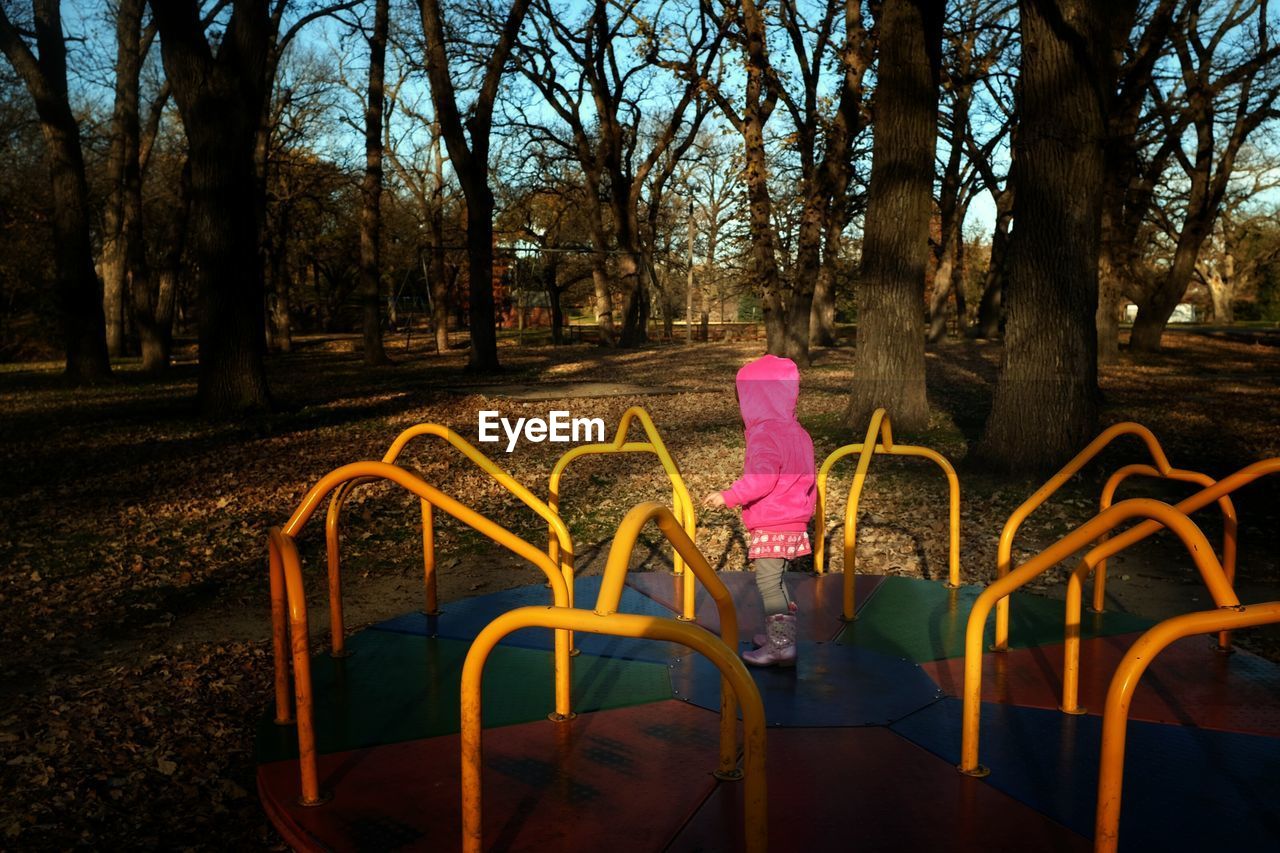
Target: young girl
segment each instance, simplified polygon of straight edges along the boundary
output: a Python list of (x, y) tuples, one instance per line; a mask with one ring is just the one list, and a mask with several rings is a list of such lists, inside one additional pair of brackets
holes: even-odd
[(815, 509), (815, 462), (811, 438), (796, 419), (795, 412), (799, 389), (798, 367), (789, 359), (766, 355), (740, 368), (736, 378), (737, 395), (745, 429), (744, 475), (725, 491), (709, 493), (702, 501), (704, 508), (743, 507), (743, 521), (749, 532), (749, 558), (753, 561), (757, 586), (762, 598), (766, 621), (766, 633), (757, 639), (757, 649), (743, 653), (744, 661), (756, 666), (794, 666), (796, 657), (796, 608), (788, 594), (783, 575), (791, 560), (811, 552), (807, 531)]

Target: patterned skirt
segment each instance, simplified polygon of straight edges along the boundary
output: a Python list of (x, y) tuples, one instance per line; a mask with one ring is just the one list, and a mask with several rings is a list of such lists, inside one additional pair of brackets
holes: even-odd
[(806, 532), (800, 531), (780, 531), (754, 530), (749, 532), (749, 546), (748, 555), (749, 559), (778, 559), (791, 560), (811, 553), (810, 541)]

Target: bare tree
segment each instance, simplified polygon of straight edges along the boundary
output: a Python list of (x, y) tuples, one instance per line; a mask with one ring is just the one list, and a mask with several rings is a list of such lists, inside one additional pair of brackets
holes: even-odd
[(32, 0), (33, 26), (30, 45), (22, 30), (11, 21), (4, 6), (0, 4), (0, 48), (24, 84), (35, 105), (45, 140), (45, 153), (53, 199), (52, 225), (57, 249), (55, 256), (56, 292), (65, 356), (65, 375), (74, 382), (96, 382), (110, 375), (101, 284), (94, 270), (87, 185), (79, 126), (69, 101), (67, 78), (67, 54), (59, 0)]
[(470, 346), (469, 367), (477, 372), (498, 370), (492, 273), (493, 267), (493, 225), (494, 197), (489, 181), (489, 152), (494, 109), (500, 81), (530, 4), (530, 0), (512, 0), (509, 7), (495, 17), (479, 15), (484, 22), (496, 24), (492, 42), (483, 48), (488, 55), (481, 63), (482, 73), (465, 119), (451, 70), (449, 40), (446, 36), (446, 18), (440, 0), (421, 0), (420, 9), (426, 44), (426, 69), (433, 100), (435, 116), (467, 204), (467, 245), (469, 282)]
[(1152, 88), (1158, 114), (1170, 139), (1180, 138), (1183, 123), (1194, 133), (1195, 142), (1190, 153), (1180, 144), (1173, 145), (1172, 156), (1182, 169), (1189, 186), (1173, 259), (1167, 270), (1141, 298), (1130, 340), (1130, 350), (1145, 352), (1159, 351), (1164, 328), (1190, 283), (1202, 245), (1209, 236), (1234, 173), (1236, 160), (1244, 143), (1266, 120), (1280, 117), (1275, 101), (1280, 95), (1280, 47), (1271, 43), (1267, 0), (1239, 0), (1222, 8), (1203, 9), (1200, 0), (1189, 0), (1176, 20), (1170, 37), (1177, 58), (1185, 122), (1180, 120), (1167, 95)]
[(383, 120), (385, 63), (389, 24), (389, 0), (374, 0), (374, 24), (368, 40), (370, 54), (365, 112), (365, 170), (362, 186), (362, 209), (360, 243), (360, 296), (362, 307), (362, 333), (365, 364), (380, 365), (390, 363), (383, 346), (381, 323), (382, 296), (380, 256), (381, 218), (380, 210), (383, 180)]
[(147, 244), (143, 224), (143, 181), (169, 96), (168, 83), (160, 85), (151, 101), (144, 124), (141, 102), (141, 69), (155, 34), (155, 25), (141, 26), (145, 0), (120, 0), (115, 17), (117, 52), (115, 71), (115, 94), (107, 168), (108, 193), (103, 216), (102, 271), (109, 351), (114, 355), (124, 354), (124, 313), (129, 310), (139, 339), (144, 371), (155, 374), (169, 368), (172, 314), (162, 301), (157, 280), (147, 261)]
[(932, 193), (943, 4), (924, 0), (886, 0), (881, 8), (878, 70), (873, 119), (874, 146), (858, 290), (858, 320), (856, 366), (846, 422), (859, 429), (876, 407), (888, 409), (895, 425), (908, 432), (926, 428), (929, 412), (926, 396), (922, 307)]
[(265, 75), (270, 23), (268, 9), (253, 0), (237, 0), (215, 52), (207, 38), (196, 2), (151, 2), (153, 15), (160, 32), (164, 63), (188, 138), (192, 202), (189, 241), (196, 260), (199, 298), (199, 403), (206, 415), (223, 416), (271, 405), (264, 365), (263, 275), (258, 253), (258, 227), (262, 216), (255, 162), (255, 141), (269, 88)]
[[(722, 24), (698, 16), (691, 30), (685, 28), (678, 15), (646, 14), (641, 0), (628, 0), (615, 8), (605, 0), (596, 0), (583, 20), (568, 19), (548, 3), (538, 2), (529, 35), (519, 45), (521, 71), (540, 93), (568, 132), (562, 135), (538, 122), (524, 119), (519, 124), (578, 162), (588, 188), (587, 197), (600, 223), (593, 227), (598, 320), (607, 341), (613, 338), (612, 298), (607, 286), (608, 231), (611, 224), (622, 297), (621, 326), (617, 341), (626, 347), (645, 341), (649, 302), (646, 281), (654, 282), (652, 257), (653, 227), (664, 189), (681, 154), (689, 148), (708, 109), (698, 95), (700, 83), (708, 77), (724, 32)], [(650, 71), (665, 66), (680, 77), (669, 106), (645, 115), (657, 105), (650, 89), (661, 84)], [(646, 190), (650, 201), (642, 221), (640, 206)], [(565, 57), (569, 68), (560, 68)], [(628, 60), (633, 52), (641, 58)]]
[(1119, 306), (1121, 295), (1136, 273), (1135, 262), (1138, 234), (1149, 213), (1155, 188), (1177, 143), (1176, 135), (1167, 135), (1151, 115), (1149, 95), (1158, 63), (1167, 55), (1174, 14), (1181, 0), (1156, 0), (1141, 16), (1141, 31), (1129, 39), (1118, 75), (1117, 84), (1108, 120), (1099, 276), (1099, 298), (1096, 319), (1099, 363), (1112, 363), (1118, 358)]
[(1273, 245), (1250, 251), (1258, 235), (1275, 213), (1274, 209), (1260, 209), (1257, 200), (1264, 198), (1280, 186), (1280, 177), (1273, 157), (1262, 157), (1258, 151), (1242, 152), (1241, 160), (1250, 160), (1247, 164), (1240, 161), (1236, 164), (1237, 180), (1232, 182), (1224, 199), (1212, 233), (1202, 246), (1196, 265), (1195, 279), (1209, 291), (1214, 323), (1228, 325), (1235, 323), (1234, 304), (1237, 296), (1248, 289), (1262, 270), (1277, 257), (1279, 247)]
[(695, 283), (700, 310), (701, 338), (707, 340), (712, 299), (721, 303), (720, 321), (724, 322), (723, 307), (728, 291), (725, 250), (734, 240), (733, 225), (743, 219), (742, 203), (744, 190), (741, 178), (741, 154), (720, 135), (704, 130), (694, 142), (693, 156), (685, 161), (680, 179), (695, 204), (695, 219), (701, 221), (697, 228), (704, 240), (703, 263), (701, 270), (695, 270)]
[[(940, 125), (940, 137), (947, 143), (947, 156), (943, 164), (938, 196), (939, 238), (934, 252), (935, 263), (929, 312), (928, 342), (940, 340), (946, 330), (946, 308), (949, 298), (955, 298), (957, 326), (962, 334), (965, 330), (965, 309), (963, 288), (959, 286), (962, 268), (964, 222), (969, 204), (979, 185), (987, 184), (982, 169), (990, 170), (992, 151), (1007, 133), (1007, 122), (983, 144), (975, 138), (971, 117), (976, 88), (985, 81), (1007, 51), (1013, 32), (1007, 21), (1011, 7), (1006, 0), (970, 0), (953, 6), (944, 27), (942, 99), (946, 107)], [(973, 157), (981, 158), (982, 163), (974, 165)]]
[[(456, 205), (455, 195), (446, 179), (445, 160), (439, 126), (432, 116), (423, 112), (417, 102), (403, 87), (412, 71), (411, 64), (401, 57), (401, 76), (389, 87), (384, 125), (384, 153), (400, 186), (407, 190), (416, 203), (420, 222), (425, 228), (426, 244), (418, 247), (427, 280), (437, 354), (444, 355), (449, 349), (448, 326), (453, 286), (459, 276), (458, 266), (450, 262), (446, 234), (447, 210)], [(404, 128), (393, 134), (393, 117), (397, 112), (409, 120)], [(427, 132), (425, 139), (420, 133), (424, 128)]]
[(993, 339), (1001, 335), (1004, 319), (1004, 296), (1007, 279), (1007, 247), (1015, 200), (1013, 160), (1016, 155), (1016, 144), (1012, 145), (1010, 169), (1004, 176), (997, 174), (992, 162), (994, 149), (1007, 135), (1014, 144), (1015, 126), (1014, 96), (1008, 96), (993, 85), (995, 74), (983, 80), (984, 86), (992, 95), (988, 103), (998, 114), (998, 129), (985, 143), (978, 140), (971, 130), (966, 134), (965, 143), (968, 158), (975, 170), (975, 176), (984, 191), (990, 193), (995, 203), (996, 218), (992, 234), (989, 257), (975, 323), (965, 331), (969, 337)]
[[(800, 197), (802, 207), (796, 241), (796, 260), (790, 288), (784, 291), (782, 300), (785, 317), (785, 354), (801, 365), (809, 364), (810, 329), (815, 289), (820, 280), (826, 285), (820, 303), (835, 306), (831, 275), (823, 277), (821, 268), (824, 243), (830, 260), (839, 252), (837, 246), (843, 226), (854, 141), (866, 125), (867, 111), (864, 77), (872, 61), (874, 36), (864, 24), (861, 0), (828, 0), (820, 6), (815, 21), (806, 19), (795, 0), (787, 0), (779, 7), (779, 18), (798, 70), (799, 91), (783, 86), (779, 93), (796, 129), (794, 145), (800, 155)], [(835, 67), (842, 72), (835, 90), (824, 97), (822, 72), (831, 60), (828, 49), (835, 48)], [(828, 100), (836, 105), (829, 116), (823, 105)], [(842, 37), (837, 40), (837, 21), (843, 21)]]
[(1021, 0), (1022, 65), (1015, 164), (1018, 199), (1008, 253), (1008, 320), (1003, 361), (988, 422), (974, 454), (986, 464), (1000, 470), (1026, 471), (1055, 467), (1078, 451), (1097, 431), (1098, 402), (1095, 320), (1106, 119), (1115, 79), (1112, 39), (1127, 35), (1137, 1), (1104, 7), (1086, 0)]
[[(765, 131), (781, 94), (781, 81), (771, 62), (765, 18), (755, 0), (742, 0), (741, 4), (725, 2), (725, 13), (735, 16), (734, 42), (742, 54), (746, 77), (741, 103), (735, 103), (724, 87), (711, 80), (703, 82), (725, 118), (743, 138), (743, 180), (746, 187), (751, 265), (760, 297), (769, 353), (781, 355), (786, 353), (786, 316), (778, 260), (772, 196), (769, 185), (769, 161)], [(704, 14), (713, 14), (709, 7)]]

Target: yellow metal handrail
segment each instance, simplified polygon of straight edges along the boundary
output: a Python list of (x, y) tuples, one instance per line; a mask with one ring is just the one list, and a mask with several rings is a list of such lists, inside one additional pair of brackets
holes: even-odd
[[(1104, 487), (1100, 501), (1100, 511), (1109, 507), (1120, 484), (1130, 476), (1142, 476), (1188, 482), (1205, 487), (1213, 486), (1216, 481), (1207, 475), (1199, 472), (1172, 468), (1163, 475), (1151, 465), (1136, 464), (1119, 468), (1108, 480)], [(1223, 517), (1223, 546), (1222, 565), (1228, 579), (1234, 587), (1237, 553), (1237, 535), (1238, 525), (1236, 511), (1230, 498), (1225, 495), (1217, 500)], [(1104, 613), (1105, 603), (1106, 559), (1098, 560), (1094, 577), (1092, 612)], [(1230, 647), (1230, 634), (1225, 632), (1219, 636), (1219, 647), (1227, 651)], [(1098, 543), (1102, 544), (1108, 538), (1105, 534)]]
[[(417, 424), (401, 432), (381, 459), (385, 463), (395, 463), (405, 446), (417, 436), (430, 435), (439, 437), (524, 503), (548, 523), (552, 540), (559, 546), (552, 559), (557, 561), (569, 588), (570, 606), (573, 602), (573, 572), (574, 548), (567, 528), (555, 511), (457, 433), (445, 426), (433, 423)], [(345, 483), (334, 492), (327, 512), (325, 527), (331, 614), (331, 641), (333, 654), (341, 656), (344, 650), (344, 626), (340, 566), (340, 514), (350, 491), (368, 479), (360, 479)], [(421, 504), (426, 614), (438, 615), (438, 599), (435, 569), (434, 526), (432, 504), (422, 499)]]
[(1216, 631), (1222, 632), (1280, 622), (1280, 601), (1229, 609), (1218, 609), (1179, 615), (1158, 624), (1141, 636), (1127, 652), (1117, 667), (1109, 686), (1103, 717), (1099, 776), (1095, 825), (1094, 853), (1113, 853), (1117, 850), (1128, 714), (1132, 698), (1141, 677), (1156, 656), (1173, 642), (1194, 635)]
[[(484, 629), (474, 642), (464, 664), (461, 733), (463, 809), (463, 850), (467, 853), (483, 851), (481, 774), (482, 754), (481, 700), (480, 687), (484, 666), (491, 649), (507, 635), (524, 627), (544, 627), (628, 637), (637, 637), (681, 643), (704, 655), (717, 667), (742, 706), (744, 733), (744, 812), (746, 851), (763, 853), (767, 848), (767, 792), (765, 774), (765, 722), (763, 704), (753, 680), (733, 650), (697, 625), (666, 618), (617, 613), (606, 616), (582, 609), (522, 607), (499, 616)], [(721, 720), (735, 726), (733, 715), (726, 715), (722, 705)], [(729, 760), (736, 765), (736, 754)]]
[[(294, 672), (294, 697), (297, 710), (300, 763), (303, 781), (303, 801), (309, 805), (320, 802), (316, 779), (314, 732), (311, 723), (312, 708), (307, 611), (301, 569), (294, 539), (325, 497), (344, 483), (359, 479), (389, 479), (542, 569), (551, 587), (554, 605), (569, 608), (569, 588), (558, 566), (538, 548), (423, 481), (416, 475), (389, 463), (369, 461), (348, 464), (329, 473), (310, 489), (283, 529), (272, 528), (268, 537), (273, 636), (273, 650), (276, 723), (293, 722), (289, 699), (286, 636), (290, 633)], [(561, 629), (555, 632), (553, 659), (555, 719), (568, 719), (571, 715), (571, 667), (569, 633)]]
[[(569, 463), (582, 456), (619, 453), (644, 452), (656, 454), (672, 485), (672, 510), (691, 541), (696, 535), (696, 513), (681, 474), (648, 413), (641, 406), (626, 409), (620, 420), (612, 443), (581, 445), (568, 450), (556, 463), (549, 478), (549, 493), (547, 503), (553, 512), (559, 512), (561, 478)], [(695, 614), (693, 577), (686, 576), (684, 583), (684, 601), (681, 619), (692, 620)], [(638, 420), (647, 437), (648, 442), (627, 442), (626, 437), (633, 420)], [(548, 545), (548, 555), (557, 560), (559, 544), (553, 529)], [(677, 551), (673, 557), (673, 569), (676, 574), (683, 574), (684, 561)]]
[[(707, 656), (722, 673), (721, 698), (719, 778), (744, 778), (737, 772), (736, 707), (742, 706), (745, 740), (747, 850), (764, 850), (766, 841), (763, 707), (756, 685), (737, 656), (738, 624), (732, 597), (671, 510), (653, 501), (634, 506), (625, 516), (614, 535), (594, 610), (527, 607), (508, 612), (490, 623), (473, 644), (462, 670), (462, 759), (464, 851), (481, 850), (481, 684), (484, 664), (490, 651), (505, 635), (524, 627), (538, 626), (631, 637), (643, 637), (681, 643)], [(687, 563), (691, 575), (701, 581), (718, 608), (721, 640), (699, 627), (676, 620), (617, 613), (630, 561), (639, 533), (651, 521), (656, 521), (662, 534)]]
[[(1151, 455), (1154, 467), (1164, 477), (1172, 468), (1156, 438), (1145, 426), (1132, 422), (1122, 422), (1106, 429), (1017, 508), (1005, 523), (998, 542), (997, 565), (997, 580), (1004, 578), (1010, 571), (1012, 559), (1012, 543), (1017, 530), (1029, 515), (1040, 506), (1068, 480), (1115, 439), (1125, 435), (1134, 435), (1142, 439)], [(1008, 647), (1009, 599), (1004, 597), (997, 603), (995, 636), (992, 650), (1003, 651)]]
[[(1090, 570), (1103, 565), (1105, 559), (1138, 542), (1161, 529), (1159, 521), (1152, 518), (1112, 538), (1100, 537), (1099, 543), (1087, 553), (1068, 580), (1066, 603), (1062, 709), (1069, 713), (1085, 713), (1078, 705), (1079, 626), (1083, 599), (1083, 580)], [(1196, 483), (1206, 479), (1210, 485), (1173, 506), (1179, 512), (1188, 515), (1216, 501), (1222, 506), (1225, 500), (1224, 521), (1230, 520), (1234, 531), (1235, 513), (1227, 495), (1259, 478), (1280, 472), (1280, 457), (1256, 462), (1216, 483), (1205, 475), (1197, 475)], [(1223, 563), (1223, 575), (1229, 587), (1233, 584), (1235, 550), (1233, 537), (1232, 546), (1224, 549), (1232, 564)], [(1228, 648), (1230, 633), (1225, 630), (1219, 634), (1219, 648)], [(1215, 603), (1223, 604), (1215, 594)], [(1073, 636), (1072, 625), (1077, 626)]]
[(824, 573), (826, 533), (825, 514), (827, 480), (831, 468), (842, 458), (858, 452), (859, 458), (845, 510), (843, 541), (844, 569), (843, 592), (843, 620), (854, 620), (854, 582), (858, 504), (872, 456), (876, 454), (923, 457), (935, 462), (943, 471), (949, 483), (949, 517), (950, 527), (948, 588), (958, 588), (960, 580), (959, 554), (960, 508), (960, 485), (954, 468), (946, 458), (930, 448), (908, 445), (894, 445), (891, 424), (885, 409), (879, 407), (873, 414), (863, 443), (843, 446), (830, 454), (824, 461), (817, 474), (817, 540), (814, 546), (814, 568), (817, 573)]
[[(982, 641), (987, 617), (995, 604), (1080, 549), (1096, 541), (1099, 536), (1134, 518), (1144, 517), (1149, 519), (1095, 549), (1109, 556), (1133, 543), (1126, 539), (1137, 530), (1152, 524), (1151, 532), (1166, 526), (1182, 540), (1215, 602), (1220, 606), (1238, 606), (1239, 602), (1205, 536), (1186, 516), (1183, 510), (1152, 499), (1138, 498), (1121, 502), (1100, 513), (1010, 573), (994, 581), (974, 600), (966, 628), (963, 698), (961, 771), (970, 775), (986, 775), (987, 770), (978, 763), (982, 666)], [(1069, 643), (1073, 633), (1078, 641), (1080, 603), (1077, 597), (1075, 622), (1068, 618), (1066, 634)], [(1078, 568), (1071, 577), (1077, 585), (1083, 572)]]

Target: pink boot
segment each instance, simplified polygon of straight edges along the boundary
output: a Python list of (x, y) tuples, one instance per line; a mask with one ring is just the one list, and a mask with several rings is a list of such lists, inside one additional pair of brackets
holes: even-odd
[(766, 620), (766, 633), (768, 642), (757, 649), (742, 653), (743, 660), (753, 666), (767, 666), (794, 667), (796, 662), (796, 617), (788, 613), (769, 616)]
[[(764, 646), (768, 643), (768, 637), (766, 633), (756, 633), (752, 639), (753, 647), (758, 649)], [(797, 613), (798, 608), (797, 604), (793, 601), (788, 603), (789, 611), (793, 615)]]

